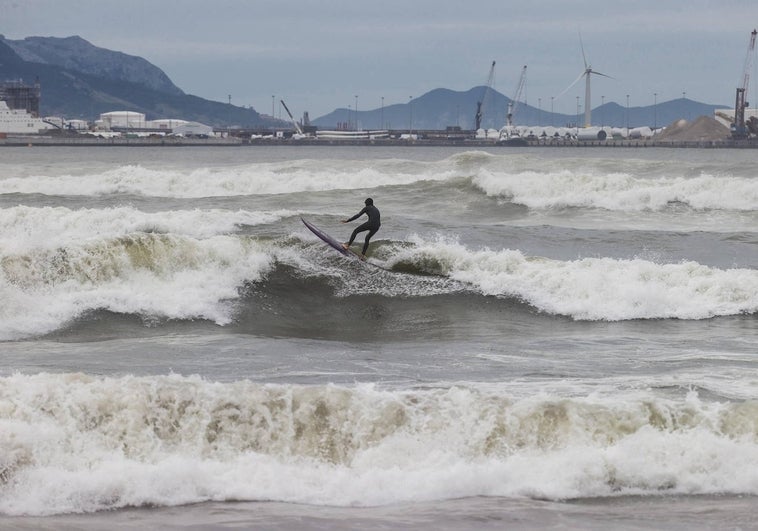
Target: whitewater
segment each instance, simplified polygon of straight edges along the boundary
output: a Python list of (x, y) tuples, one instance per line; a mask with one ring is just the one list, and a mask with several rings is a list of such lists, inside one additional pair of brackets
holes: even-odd
[[(259, 526), (280, 529), (350, 529), (360, 525), (415, 529), (544, 528), (561, 522), (570, 528), (747, 529), (758, 516), (758, 399), (758, 365), (755, 354), (758, 295), (758, 179), (749, 150), (516, 148), (290, 147), (221, 148), (4, 148), (0, 169), (0, 526), (98, 528)], [(348, 259), (326, 246), (301, 224), (302, 216), (341, 241), (357, 224), (339, 222), (359, 211), (368, 196), (382, 212), (382, 228), (372, 240), (368, 258), (383, 270)]]

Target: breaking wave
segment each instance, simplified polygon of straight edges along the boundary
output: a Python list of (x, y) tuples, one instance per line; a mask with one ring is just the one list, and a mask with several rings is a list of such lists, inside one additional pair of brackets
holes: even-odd
[(424, 272), (443, 275), (471, 286), (482, 294), (517, 298), (547, 313), (567, 316), (580, 320), (617, 320), (670, 318), (683, 319), (703, 319), (716, 316), (758, 313), (758, 269), (718, 269), (691, 262), (661, 264), (642, 259), (587, 258), (565, 261), (526, 256), (519, 250), (471, 250), (457, 242), (444, 239), (430, 240), (413, 237), (414, 246), (402, 249), (390, 262), (414, 265)]
[(334, 386), (262, 385), (243, 380), (230, 383), (207, 382), (198, 377), (167, 376), (106, 378), (79, 374), (41, 375), (0, 377), (0, 513), (14, 515), (42, 515), (103, 510), (129, 506), (170, 506), (212, 500), (259, 500), (342, 506), (364, 506), (477, 496), (499, 496), (556, 499), (633, 494), (758, 494), (758, 479), (749, 464), (758, 458), (758, 404), (754, 401), (705, 402), (693, 391), (677, 397), (661, 397), (651, 389), (582, 396), (563, 396), (546, 393), (521, 397), (510, 394), (505, 387), (468, 384), (402, 391), (383, 390), (370, 385), (351, 387)]
[(604, 209), (614, 211), (634, 212), (641, 211), (658, 211), (666, 208), (673, 203), (686, 205), (695, 210), (718, 209), (740, 211), (752, 211), (758, 209), (758, 179), (751, 178), (704, 175), (693, 177), (640, 177), (631, 173), (590, 171), (580, 172), (570, 169), (551, 171), (526, 170), (511, 173), (483, 170), (473, 178), (473, 184), (488, 195), (506, 198), (512, 202), (536, 209), (572, 207)]
[(190, 170), (168, 169), (152, 169), (137, 165), (128, 165), (98, 173), (75, 175), (35, 175), (0, 179), (0, 194), (21, 193), (26, 194), (39, 193), (49, 195), (72, 196), (101, 196), (117, 194), (130, 194), (142, 196), (188, 198), (258, 195), (365, 188), (387, 185), (401, 185), (424, 180), (444, 180), (456, 174), (455, 163), (418, 163), (397, 160), (375, 161), (315, 161), (301, 160), (278, 163), (261, 163), (229, 168), (199, 168)]
[[(36, 336), (54, 331), (91, 311), (104, 310), (120, 314), (172, 320), (204, 319), (222, 326), (234, 323), (239, 302), (250, 283), (258, 286), (252, 297), (290, 298), (293, 305), (317, 286), (323, 287), (321, 304), (338, 303), (335, 299), (358, 295), (369, 295), (395, 299), (400, 305), (405, 298), (468, 292), (517, 300), (548, 314), (566, 316), (576, 320), (695, 319), (758, 313), (758, 272), (754, 269), (718, 269), (693, 262), (659, 263), (643, 259), (586, 258), (575, 260), (559, 260), (529, 256), (518, 250), (470, 249), (455, 241), (441, 239), (429, 240), (416, 236), (401, 242), (376, 242), (374, 260), (389, 271), (383, 271), (347, 261), (312, 240), (291, 239), (268, 242), (251, 236), (222, 234), (204, 238), (155, 232), (140, 232), (67, 243), (64, 230), (61, 244), (20, 250), (0, 256), (0, 340)], [(283, 265), (290, 269), (284, 287), (266, 286), (270, 272)], [(301, 287), (287, 289), (301, 281)]]
[(206, 319), (221, 324), (228, 324), (234, 315), (228, 301), (238, 298), (238, 289), (244, 282), (257, 280), (271, 268), (272, 256), (253, 240), (229, 236), (216, 236), (200, 240), (178, 235), (137, 233), (121, 237), (3, 256), (0, 260), (0, 338), (4, 340), (47, 333), (92, 310), (107, 310), (118, 313), (177, 319)]
[(28, 249), (43, 248), (74, 242), (91, 242), (101, 238), (118, 237), (142, 232), (180, 235), (196, 238), (203, 238), (238, 231), (241, 226), (252, 226), (273, 223), (291, 215), (290, 211), (257, 212), (240, 210), (234, 211), (221, 209), (199, 210), (173, 210), (153, 213), (141, 211), (132, 207), (116, 207), (101, 209), (71, 209), (64, 207), (39, 207), (17, 206), (0, 210), (0, 245), (5, 253), (23, 251)]

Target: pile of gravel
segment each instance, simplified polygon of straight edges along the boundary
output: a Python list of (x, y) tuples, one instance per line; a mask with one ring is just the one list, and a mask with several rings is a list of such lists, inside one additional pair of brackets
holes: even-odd
[(720, 140), (724, 140), (730, 138), (730, 130), (714, 118), (709, 116), (701, 116), (692, 122), (682, 119), (676, 121), (665, 128), (663, 132), (658, 135), (656, 139), (659, 142), (690, 142)]

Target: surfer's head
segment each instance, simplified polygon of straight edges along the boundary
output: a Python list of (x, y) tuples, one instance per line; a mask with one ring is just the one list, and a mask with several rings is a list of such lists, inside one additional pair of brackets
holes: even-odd
[(366, 199), (365, 200), (365, 204), (366, 206), (373, 205), (373, 200), (372, 198), (368, 198)]

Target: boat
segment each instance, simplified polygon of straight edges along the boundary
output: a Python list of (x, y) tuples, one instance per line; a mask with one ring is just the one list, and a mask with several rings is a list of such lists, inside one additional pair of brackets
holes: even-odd
[(11, 109), (4, 100), (0, 100), (0, 134), (37, 134), (47, 130), (58, 129), (55, 125), (48, 122), (41, 118), (35, 116), (23, 109)]

